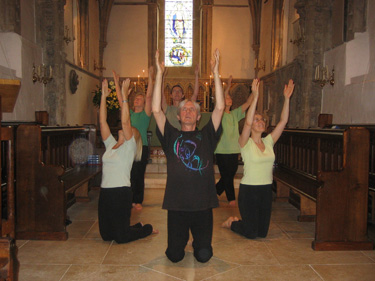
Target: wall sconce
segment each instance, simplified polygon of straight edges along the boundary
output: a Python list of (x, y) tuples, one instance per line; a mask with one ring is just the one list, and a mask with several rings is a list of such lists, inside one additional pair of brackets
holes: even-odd
[(39, 65), (36, 69), (35, 64), (33, 64), (33, 73), (32, 80), (34, 84), (38, 81), (39, 82), (44, 84), (44, 86), (48, 83), (53, 79), (53, 75), (52, 66), (49, 66), (49, 71), (47, 71), (47, 66), (43, 65), (45, 64)]
[(74, 36), (72, 39), (69, 35), (69, 30), (68, 26), (65, 26), (63, 41), (64, 40), (67, 46), (70, 42), (71, 42), (75, 40)]
[(327, 66), (323, 67), (321, 67), (318, 65), (315, 70), (315, 74), (313, 82), (318, 83), (322, 88), (324, 87), (326, 83), (328, 83), (332, 86), (334, 86), (335, 82), (334, 77), (334, 68), (332, 68), (332, 72), (330, 73)]
[(265, 71), (265, 60), (263, 63), (261, 60), (255, 59), (254, 64), (254, 70), (257, 72), (261, 70)]
[(94, 60), (94, 71), (97, 70), (102, 71), (107, 69), (103, 66), (100, 66), (96, 64), (96, 60)]

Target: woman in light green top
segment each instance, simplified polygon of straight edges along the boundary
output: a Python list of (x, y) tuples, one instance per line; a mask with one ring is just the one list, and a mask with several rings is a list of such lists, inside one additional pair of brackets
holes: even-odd
[(216, 163), (218, 166), (221, 177), (216, 186), (217, 194), (220, 195), (225, 191), (229, 206), (233, 207), (236, 205), (234, 188), (234, 177), (238, 168), (238, 155), (240, 152), (240, 148), (238, 143), (239, 133), (238, 122), (245, 117), (245, 113), (251, 103), (252, 95), (250, 95), (244, 104), (234, 110), (230, 110), (232, 105), (232, 99), (229, 94), (229, 90), (231, 86), (232, 76), (230, 76), (228, 80), (228, 86), (225, 91), (225, 109), (222, 121), (223, 132), (219, 142), (215, 151), (216, 159)]
[(273, 147), (281, 135), (288, 121), (289, 115), (289, 108), (290, 98), (294, 89), (294, 85), (293, 80), (289, 80), (289, 84), (284, 87), (284, 103), (279, 122), (273, 131), (263, 139), (262, 136), (266, 129), (266, 124), (265, 120), (261, 114), (255, 112), (259, 94), (259, 79), (254, 79), (252, 86), (254, 98), (247, 113), (246, 120), (243, 130), (239, 139), (239, 144), (241, 148), (241, 154), (244, 161), (244, 175), (241, 181), (239, 193), (238, 203), (241, 216), (241, 221), (236, 217), (230, 217), (223, 223), (223, 227), (229, 228), (233, 231), (246, 237), (252, 239), (259, 237), (263, 238), (267, 236), (270, 222), (272, 202), (272, 180), (273, 182), (272, 170), (275, 157)]

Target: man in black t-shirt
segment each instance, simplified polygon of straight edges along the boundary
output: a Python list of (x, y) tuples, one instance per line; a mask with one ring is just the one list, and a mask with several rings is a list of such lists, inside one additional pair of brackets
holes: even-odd
[(222, 132), (221, 121), (225, 106), (222, 85), (218, 74), (219, 58), (219, 51), (216, 50), (211, 64), (216, 89), (215, 94), (216, 104), (210, 120), (206, 126), (199, 132), (196, 126), (197, 122), (200, 118), (200, 108), (198, 104), (189, 100), (182, 101), (178, 108), (178, 118), (181, 124), (181, 131), (173, 127), (167, 120), (161, 108), (161, 86), (164, 64), (160, 64), (158, 50), (156, 54), (157, 71), (152, 104), (152, 109), (157, 125), (157, 134), (167, 158), (167, 184), (163, 204), (163, 208), (168, 210), (168, 247), (166, 251), (167, 257), (173, 262), (181, 261), (185, 254), (184, 250), (189, 238), (189, 229), (193, 236), (194, 257), (200, 262), (207, 262), (213, 255), (211, 243), (213, 224), (212, 208), (217, 207), (218, 203), (216, 192), (213, 166), (214, 150)]

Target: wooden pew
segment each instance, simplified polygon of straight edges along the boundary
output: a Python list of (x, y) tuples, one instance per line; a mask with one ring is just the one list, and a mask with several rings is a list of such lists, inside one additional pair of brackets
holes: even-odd
[(1, 177), (0, 208), (0, 230), (1, 234), (0, 239), (0, 280), (18, 280), (18, 272), (19, 264), (17, 258), (17, 247), (15, 243), (15, 203), (14, 180), (14, 139), (12, 129), (0, 127), (1, 145), (0, 153), (1, 159)]
[(17, 239), (65, 240), (69, 235), (66, 230), (67, 210), (76, 200), (88, 201), (89, 181), (101, 172), (101, 166), (74, 165), (70, 152), (74, 140), (83, 141), (82, 149), (95, 143), (94, 139), (89, 143), (90, 136), (96, 134), (88, 126), (56, 127), (20, 124), (16, 130), (16, 208), (17, 212), (16, 231)]
[(369, 130), (370, 134), (370, 139), (369, 166), (369, 209), (369, 216), (368, 221), (373, 224), (375, 224), (375, 124), (355, 124), (357, 125), (350, 124), (352, 125), (346, 124), (334, 124), (334, 126), (343, 129), (355, 126), (358, 127), (363, 127)]
[(289, 197), (289, 191), (292, 191), (300, 197), (300, 206), (301, 213), (298, 220), (304, 221), (315, 217), (315, 239), (312, 244), (313, 250), (368, 250), (373, 249), (373, 243), (367, 240), (367, 213), (369, 156), (369, 131), (364, 128), (348, 128), (344, 130), (286, 129), (275, 146), (276, 162), (274, 172), (274, 179), (277, 186), (277, 200), (284, 200)]

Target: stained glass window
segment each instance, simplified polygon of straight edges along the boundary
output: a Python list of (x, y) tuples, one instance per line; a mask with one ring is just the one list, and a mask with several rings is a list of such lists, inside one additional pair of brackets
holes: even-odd
[(177, 66), (188, 67), (192, 67), (193, 43), (193, 0), (177, 0), (173, 1), (169, 0), (165, 0), (165, 65), (169, 67)]

